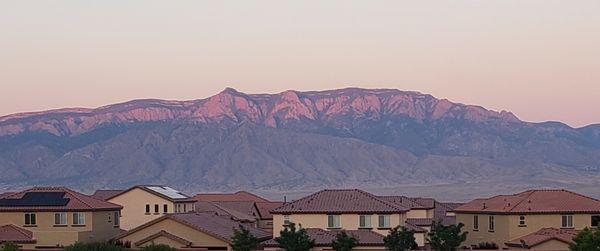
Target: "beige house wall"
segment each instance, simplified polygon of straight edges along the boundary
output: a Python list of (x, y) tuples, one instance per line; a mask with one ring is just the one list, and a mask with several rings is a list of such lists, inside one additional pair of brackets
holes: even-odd
[[(168, 200), (138, 188), (136, 188), (108, 200), (108, 202), (123, 206), (121, 213), (121, 229), (128, 230), (160, 217), (163, 215), (163, 205), (167, 205), (169, 214), (175, 212), (174, 203)], [(155, 214), (154, 207), (155, 205), (159, 205), (159, 212)], [(146, 213), (146, 205), (150, 204), (150, 213)]]
[[(481, 242), (493, 242), (501, 246), (505, 243), (509, 241), (525, 235), (533, 233), (543, 228), (551, 227), (558, 228), (562, 228), (562, 214), (525, 214), (526, 226), (519, 226), (519, 215), (495, 215), (495, 232), (488, 232), (488, 215), (484, 214), (479, 214), (479, 231), (473, 231), (473, 214), (469, 214), (457, 213), (456, 220), (466, 225), (463, 230), (469, 232), (465, 245), (476, 245)], [(591, 214), (573, 214), (573, 223), (574, 229), (582, 229), (591, 226)]]
[[(229, 251), (231, 249), (228, 243), (223, 240), (219, 239), (177, 222), (167, 218), (165, 219), (139, 230), (122, 237), (118, 240), (126, 241), (130, 241), (133, 249), (138, 249), (142, 247), (135, 246), (135, 243), (159, 232), (163, 230), (169, 233), (192, 242), (192, 246), (197, 247), (227, 247)], [(181, 244), (178, 243), (174, 248), (181, 248)]]
[(77, 226), (73, 225), (73, 212), (66, 212), (67, 218), (67, 225), (63, 226), (54, 226), (54, 212), (31, 212), (36, 214), (36, 226), (24, 226), (24, 216), (25, 212), (4, 212), (0, 213), (0, 225), (13, 224), (28, 230), (32, 232), (37, 242), (34, 244), (24, 244), (23, 248), (32, 248), (36, 246), (44, 246), (49, 247), (70, 245), (76, 242), (82, 242), (105, 241), (118, 234), (120, 231), (118, 227), (114, 227), (112, 222), (108, 222), (106, 215), (115, 213), (115, 211), (100, 211), (96, 212), (83, 212), (85, 216), (85, 225)]
[[(328, 221), (327, 214), (292, 214), (288, 216), (291, 222), (295, 223), (303, 228), (313, 228), (328, 229)], [(350, 230), (355, 230), (359, 229), (359, 214), (340, 214), (340, 221), (341, 229)], [(273, 217), (273, 236), (277, 238), (284, 227), (284, 215), (280, 214), (275, 214)], [(390, 224), (392, 228), (400, 225), (404, 225), (408, 214), (390, 214)], [(371, 219), (372, 231), (376, 232), (385, 236), (388, 234), (390, 229), (378, 229), (378, 214), (372, 214)], [(425, 235), (417, 233), (415, 236), (418, 246), (424, 246), (425, 242)], [(426, 211), (422, 209), (424, 215), (426, 216)]]
[(406, 215), (408, 219), (409, 218), (428, 218), (428, 210), (422, 209), (412, 209), (408, 211)]

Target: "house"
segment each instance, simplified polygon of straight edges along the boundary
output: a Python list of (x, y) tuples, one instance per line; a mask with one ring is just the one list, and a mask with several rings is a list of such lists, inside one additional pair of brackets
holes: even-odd
[(502, 247), (507, 243), (514, 244), (514, 240), (525, 239), (530, 239), (533, 234), (547, 228), (552, 228), (564, 230), (580, 230), (586, 227), (598, 227), (600, 220), (600, 201), (580, 194), (565, 190), (549, 190), (531, 190), (511, 195), (500, 195), (488, 198), (474, 200), (454, 209), (456, 216), (456, 221), (465, 224), (464, 230), (469, 232), (466, 242), (466, 246), (475, 246), (483, 242), (492, 242)]
[(78, 242), (84, 242), (105, 241), (120, 233), (119, 214), (121, 206), (94, 198), (63, 187), (37, 187), (6, 195), (0, 199), (0, 242), (6, 242), (10, 241), (16, 243), (25, 249), (47, 249), (65, 246)]
[(504, 244), (511, 250), (529, 250), (548, 251), (569, 250), (569, 245), (574, 242), (571, 240), (577, 235), (578, 231), (573, 229), (544, 228), (541, 229), (541, 230), (518, 238), (510, 241)]
[(370, 193), (356, 189), (323, 190), (284, 205), (271, 211), (273, 218), (273, 232), (275, 237), (279, 236), (280, 231), (291, 222), (298, 224), (301, 228), (313, 228), (331, 231), (344, 229), (345, 230), (361, 230), (373, 232), (372, 234), (387, 235), (391, 229), (397, 226), (405, 226), (416, 232), (415, 236), (418, 246), (424, 246), (426, 230), (406, 223), (407, 214), (410, 209), (398, 203), (392, 203)]
[(269, 232), (273, 232), (273, 217), (269, 211), (270, 211), (284, 204), (281, 202), (270, 201), (257, 195), (244, 191), (240, 191), (233, 193), (203, 193), (197, 194), (194, 198), (198, 200), (196, 204), (196, 212), (204, 212), (213, 211), (221, 215), (228, 215), (243, 222), (251, 222), (255, 224), (255, 226)]
[[(194, 211), (196, 199), (182, 193), (172, 188), (166, 186), (152, 185), (138, 185), (122, 191), (113, 193), (104, 197), (106, 201), (122, 206), (121, 217), (121, 229), (128, 230), (160, 217), (165, 214), (170, 213), (177, 213), (190, 212)], [(106, 192), (96, 192), (95, 195), (99, 197), (104, 196)]]
[(240, 223), (227, 217), (217, 215), (213, 213), (201, 213), (191, 212), (189, 213), (181, 213), (167, 214), (163, 215), (158, 218), (143, 224), (115, 237), (114, 240), (131, 243), (131, 249), (140, 249), (145, 246), (152, 244), (164, 244), (177, 249), (204, 250), (231, 250), (232, 238), (234, 231), (242, 226), (247, 228), (251, 234), (257, 237), (261, 242), (270, 239), (271, 234), (254, 227)]
[[(348, 235), (353, 236), (358, 239), (358, 245), (352, 249), (355, 250), (387, 250), (384, 245), (384, 241), (383, 240), (384, 236), (373, 231), (367, 230), (345, 230)], [(315, 244), (313, 251), (332, 250), (331, 244), (333, 240), (335, 240), (337, 233), (342, 230), (326, 230), (318, 228), (305, 228), (306, 232), (310, 239), (314, 240)], [(278, 251), (283, 250), (278, 245), (275, 239), (271, 239), (262, 243), (262, 245), (266, 251)]]

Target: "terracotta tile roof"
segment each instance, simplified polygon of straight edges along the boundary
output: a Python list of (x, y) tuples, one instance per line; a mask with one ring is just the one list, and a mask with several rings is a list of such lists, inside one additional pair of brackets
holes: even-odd
[(283, 202), (257, 202), (256, 205), (261, 217), (261, 219), (273, 219), (273, 215), (269, 212), (283, 205)]
[(424, 208), (431, 209), (435, 207), (436, 201), (432, 198), (413, 197), (412, 197), (410, 199), (423, 206)]
[(123, 192), (125, 190), (96, 190), (91, 196), (98, 199), (105, 200)]
[(233, 193), (200, 193), (193, 197), (199, 201), (243, 201), (264, 202), (268, 202), (270, 201), (257, 195), (244, 191), (240, 191)]
[(454, 212), (479, 212), (490, 213), (513, 214), (540, 213), (600, 213), (600, 201), (580, 194), (565, 190), (531, 190), (512, 195), (500, 195), (485, 199), (477, 199), (456, 208)]
[(433, 206), (429, 207), (426, 206), (421, 204), (410, 198), (405, 196), (376, 196), (382, 200), (399, 205), (406, 208), (415, 209), (428, 209), (433, 208)]
[[(199, 201), (195, 203), (195, 208), (196, 212), (213, 212), (221, 216), (229, 216), (233, 219), (238, 221), (247, 222), (255, 222), (258, 217), (254, 215), (250, 215), (246, 213), (238, 211), (232, 208), (221, 205), (220, 202), (215, 202)], [(250, 203), (254, 206), (253, 202), (248, 202)]]
[(542, 228), (536, 232), (517, 238), (506, 243), (505, 244), (510, 247), (520, 247), (529, 248), (533, 247), (550, 240), (557, 240), (566, 243), (572, 243), (572, 238), (579, 232), (576, 230), (568, 229), (546, 228)]
[(116, 197), (135, 189), (140, 189), (157, 196), (163, 198), (172, 202), (196, 202), (197, 200), (192, 197), (170, 187), (161, 185), (137, 185), (108, 197), (104, 200), (109, 200)]
[(13, 194), (16, 192), (12, 192), (8, 191), (9, 192), (4, 192), (0, 194), (0, 199)]
[(23, 229), (11, 224), (8, 225), (0, 226), (0, 243), (8, 242), (19, 243), (34, 243), (37, 241), (33, 238), (33, 234), (32, 232), (25, 229)]
[[(384, 236), (380, 234), (373, 231), (367, 230), (344, 230), (348, 235), (355, 236), (359, 241), (359, 246), (383, 246), (384, 244), (383, 240)], [(343, 230), (327, 230), (316, 228), (306, 228), (305, 230), (311, 239), (315, 240), (315, 246), (319, 247), (327, 247), (331, 246), (331, 242), (335, 239), (337, 233)], [(277, 247), (278, 245), (274, 238), (265, 242), (263, 242), (263, 246), (268, 247)]]
[[(17, 203), (14, 206), (6, 205), (0, 206), (0, 211), (8, 212), (37, 211), (109, 211), (122, 209), (122, 206), (111, 203), (79, 193), (64, 187), (35, 187), (24, 191), (13, 193), (1, 199), (6, 200), (10, 200)], [(23, 200), (24, 196), (26, 197), (32, 194), (41, 194), (45, 193), (62, 194), (60, 199), (66, 203), (62, 204), (56, 204), (54, 205), (42, 203), (37, 205), (17, 205), (19, 201)]]
[(167, 219), (175, 221), (224, 241), (231, 244), (231, 238), (233, 234), (233, 230), (239, 228), (240, 226), (244, 226), (255, 236), (260, 240), (265, 240), (271, 237), (271, 234), (247, 224), (242, 224), (228, 217), (220, 216), (213, 213), (180, 213), (176, 214), (167, 214), (159, 218), (143, 224), (114, 238), (115, 239), (120, 239), (126, 236), (141, 230), (147, 227)]
[(287, 203), (280, 207), (271, 211), (271, 213), (281, 214), (290, 213), (397, 213), (409, 211), (409, 209), (400, 205), (388, 202), (381, 199), (376, 196), (361, 190), (355, 189), (342, 189), (338, 190), (323, 190), (289, 203)]

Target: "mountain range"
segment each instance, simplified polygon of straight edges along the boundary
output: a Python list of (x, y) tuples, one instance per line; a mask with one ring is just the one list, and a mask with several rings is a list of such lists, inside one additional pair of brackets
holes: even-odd
[(336, 90), (303, 92), (291, 91), (275, 94), (245, 94), (229, 88), (209, 98), (188, 101), (138, 100), (91, 109), (78, 108), (16, 114), (0, 117), (0, 182), (4, 190), (34, 185), (66, 185), (85, 191), (101, 188), (122, 188), (137, 184), (167, 184), (186, 191), (227, 191), (247, 189), (267, 194), (290, 193), (328, 187), (358, 187), (369, 190), (398, 192), (460, 200), (504, 191), (511, 192), (530, 187), (564, 187), (600, 197), (600, 125), (573, 128), (558, 122), (532, 123), (523, 121), (508, 111), (497, 112), (478, 106), (460, 104), (426, 94), (389, 89), (367, 89), (351, 88)]

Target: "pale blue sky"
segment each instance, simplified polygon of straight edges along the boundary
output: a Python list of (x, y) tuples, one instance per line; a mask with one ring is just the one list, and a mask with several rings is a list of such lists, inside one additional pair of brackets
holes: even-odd
[(528, 121), (559, 120), (578, 126), (600, 121), (600, 31), (600, 1), (511, 0), (391, 1), (147, 1), (104, 0), (100, 1), (49, 1), (1, 0), (0, 5), (0, 84), (2, 88), (0, 114), (65, 107), (94, 107), (136, 98), (192, 99), (207, 97), (229, 86), (245, 92), (278, 92), (289, 89), (316, 90), (353, 86), (369, 88), (381, 87), (420, 91), (459, 102), (482, 105), (497, 110), (509, 110)]

